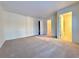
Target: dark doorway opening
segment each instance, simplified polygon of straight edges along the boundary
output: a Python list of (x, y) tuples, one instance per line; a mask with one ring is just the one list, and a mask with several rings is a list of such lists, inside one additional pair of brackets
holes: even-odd
[(40, 21), (38, 21), (38, 35), (40, 35)]

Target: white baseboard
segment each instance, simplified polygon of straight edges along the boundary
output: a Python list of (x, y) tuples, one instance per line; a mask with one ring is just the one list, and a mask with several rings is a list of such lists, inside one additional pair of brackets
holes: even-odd
[(3, 40), (0, 44), (0, 49), (2, 47), (6, 40)]
[(26, 37), (37, 36), (35, 35), (30, 35), (26, 36), (20, 36), (8, 39), (5, 40), (12, 40), (22, 38)]

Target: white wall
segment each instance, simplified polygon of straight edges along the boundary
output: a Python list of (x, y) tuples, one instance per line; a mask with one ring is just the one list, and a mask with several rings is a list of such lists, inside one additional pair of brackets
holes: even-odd
[(5, 23), (3, 24), (5, 25), (4, 28), (5, 38), (6, 40), (13, 39), (20, 37), (24, 37), (26, 35), (25, 32), (25, 17), (17, 14), (5, 11), (4, 12), (4, 17), (5, 15), (4, 20)]
[(25, 16), (18, 14), (10, 12), (4, 10), (0, 4), (0, 48), (6, 40), (10, 40), (18, 38), (26, 37), (36, 35), (38, 35), (38, 20), (36, 18), (28, 16)]
[[(59, 16), (59, 15), (64, 13), (67, 12), (72, 11), (72, 41), (78, 43), (79, 43), (79, 3), (78, 3), (76, 4), (75, 4), (66, 8), (63, 9), (57, 12), (57, 16)], [(58, 26), (57, 31), (58, 29), (57, 35), (60, 31), (59, 28), (60, 27), (59, 24), (59, 19), (58, 17), (58, 21), (57, 24)]]
[(43, 20), (43, 34), (46, 35), (47, 33), (47, 20)]
[(40, 34), (43, 35), (43, 20), (41, 20), (40, 23)]
[[(5, 11), (4, 15), (5, 17), (4, 16), (5, 24), (4, 28), (5, 30), (4, 29), (5, 35), (5, 39), (8, 40), (14, 39), (18, 38), (31, 36), (36, 35), (37, 35), (38, 31), (38, 27), (36, 25), (38, 24), (36, 23), (37, 21), (35, 18), (27, 16), (25, 16), (18, 14)], [(34, 31), (35, 30), (37, 31)]]
[(5, 41), (4, 35), (4, 31), (3, 26), (4, 26), (3, 19), (3, 11), (4, 11), (0, 5), (0, 48), (2, 46)]
[(38, 20), (32, 17), (26, 17), (25, 24), (25, 28), (26, 34), (29, 34), (26, 36), (31, 36), (38, 35)]
[(33, 22), (33, 35), (38, 35), (38, 19), (35, 19), (34, 17)]
[(47, 33), (47, 20), (43, 20), (45, 19), (41, 20), (40, 21), (40, 34), (42, 35), (46, 35)]

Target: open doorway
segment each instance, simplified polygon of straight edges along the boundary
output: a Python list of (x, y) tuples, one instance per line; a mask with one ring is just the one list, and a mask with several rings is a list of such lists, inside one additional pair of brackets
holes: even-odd
[(38, 35), (40, 35), (40, 21), (38, 21)]
[(52, 23), (50, 18), (48, 21), (47, 19), (47, 36), (52, 36)]
[(65, 41), (72, 42), (72, 12), (66, 12), (68, 13), (61, 14), (60, 17), (60, 28), (61, 26), (60, 31), (60, 38)]

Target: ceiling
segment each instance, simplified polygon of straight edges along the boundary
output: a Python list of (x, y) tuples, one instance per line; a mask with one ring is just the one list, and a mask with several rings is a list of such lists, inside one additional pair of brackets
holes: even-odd
[(8, 11), (17, 13), (27, 16), (31, 16), (40, 18), (41, 17), (47, 17), (53, 13), (63, 8), (73, 4), (77, 2), (73, 1), (72, 2), (70, 1), (71, 2), (67, 1), (3, 1), (5, 2), (1, 2), (4, 9)]

